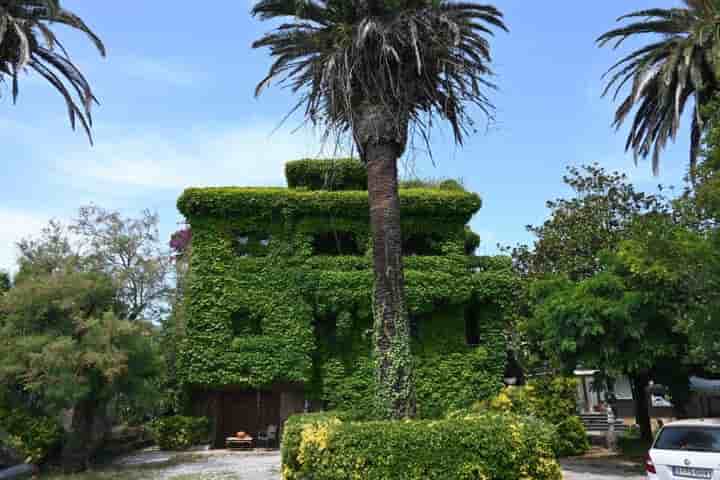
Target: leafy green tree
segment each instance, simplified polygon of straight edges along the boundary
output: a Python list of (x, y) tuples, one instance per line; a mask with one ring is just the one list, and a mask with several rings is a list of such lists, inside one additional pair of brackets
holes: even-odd
[(19, 241), (19, 270), (13, 288), (0, 298), (0, 355), (4, 360), (0, 370), (0, 385), (20, 394), (30, 408), (55, 417), (62, 411), (70, 411), (71, 426), (63, 441), (62, 462), (69, 471), (81, 468), (100, 445), (115, 415), (125, 418), (137, 418), (137, 412), (153, 412), (158, 400), (160, 358), (157, 328), (149, 322), (154, 318), (153, 303), (166, 302), (167, 273), (155, 266), (169, 263), (158, 244), (156, 230), (157, 217), (146, 212), (139, 219), (128, 219), (96, 207), (87, 207), (80, 210), (79, 218), (67, 227), (53, 220), (37, 237)]
[(19, 92), (20, 74), (27, 69), (34, 71), (58, 91), (65, 101), (71, 125), (74, 129), (78, 119), (92, 142), (91, 129), (92, 124), (91, 107), (96, 99), (86, 78), (74, 63), (51, 27), (60, 24), (85, 33), (104, 57), (105, 47), (99, 37), (75, 14), (61, 7), (60, 0), (0, 0), (0, 84), (10, 80), (13, 100), (17, 99)]
[(490, 81), (490, 45), (487, 39), (493, 27), (505, 29), (501, 14), (495, 7), (470, 3), (455, 3), (442, 0), (409, 0), (387, 1), (363, 0), (259, 0), (252, 12), (262, 20), (291, 19), (254, 43), (253, 47), (269, 47), (275, 61), (257, 89), (257, 95), (273, 80), (280, 80), (301, 96), (295, 109), (302, 108), (309, 122), (324, 127), (328, 136), (349, 134), (367, 168), (375, 279), (374, 302), (379, 417), (395, 418), (413, 416), (415, 412), (407, 312), (405, 306), (397, 164), (407, 145), (409, 132), (417, 130), (425, 139), (435, 117), (449, 121), (458, 144), (473, 125), (466, 107), (471, 104), (491, 116), (493, 107), (486, 93), (495, 87)]
[(66, 225), (52, 219), (38, 237), (24, 239), (17, 243), (20, 253), (18, 278), (39, 273), (49, 273), (70, 268), (86, 271), (103, 272), (114, 282), (117, 303), (123, 308), (122, 317), (128, 319), (158, 320), (164, 311), (165, 305), (173, 293), (169, 279), (172, 267), (172, 257), (160, 244), (158, 229), (158, 215), (144, 210), (138, 218), (123, 217), (119, 212), (106, 210), (93, 205), (79, 208), (77, 218)]
[(702, 111), (718, 90), (720, 38), (717, 34), (720, 23), (720, 4), (715, 0), (683, 0), (684, 8), (656, 8), (638, 11), (620, 17), (619, 21), (630, 20), (630, 23), (609, 31), (598, 38), (600, 47), (612, 42), (616, 49), (628, 39), (647, 34), (652, 36), (651, 42), (622, 58), (609, 69), (605, 95), (613, 91), (613, 99), (617, 98), (627, 85), (631, 85), (630, 92), (616, 111), (614, 125), (619, 128), (636, 107), (626, 145), (627, 150), (632, 149), (636, 156), (647, 157), (652, 153), (653, 170), (657, 173), (661, 153), (669, 139), (675, 139), (680, 126), (682, 116), (689, 99), (693, 101), (691, 133), (690, 166), (693, 170), (699, 155), (703, 129), (706, 124)]
[(526, 361), (545, 362), (569, 372), (578, 366), (599, 369), (609, 383), (619, 375), (629, 375), (636, 390), (638, 421), (647, 437), (649, 426), (645, 388), (650, 380), (659, 376), (658, 365), (670, 363), (674, 372), (684, 371), (687, 385), (687, 369), (680, 361), (685, 359), (682, 341), (688, 340), (677, 328), (683, 301), (687, 296), (687, 288), (674, 277), (657, 278), (639, 271), (637, 264), (646, 252), (661, 250), (664, 235), (683, 230), (674, 217), (670, 203), (662, 196), (637, 191), (624, 175), (608, 172), (596, 165), (570, 169), (563, 181), (573, 190), (573, 195), (547, 202), (552, 214), (543, 225), (527, 228), (538, 237), (533, 247), (521, 246), (513, 251), (515, 266), (526, 276), (529, 291), (527, 311), (519, 323), (520, 344), (524, 346)]
[(157, 361), (150, 339), (151, 329), (149, 325), (119, 319), (113, 310), (115, 293), (111, 279), (100, 273), (66, 270), (26, 277), (0, 299), (0, 356), (3, 360), (0, 370), (0, 383), (8, 385), (17, 385), (28, 395), (33, 396), (47, 414), (57, 415), (66, 408), (72, 412), (71, 427), (64, 441), (62, 460), (66, 469), (75, 470), (84, 467), (88, 459), (100, 445), (110, 425), (107, 406), (111, 399), (120, 392), (152, 398), (147, 390), (153, 386), (146, 380), (157, 373)]
[(608, 379), (626, 374), (631, 380), (636, 410), (636, 417), (644, 439), (651, 440), (652, 436), (646, 391), (649, 382), (654, 378), (660, 364), (667, 365), (678, 359), (684, 359), (687, 338), (676, 330), (677, 314), (672, 295), (675, 289), (670, 285), (634, 275), (622, 261), (621, 256), (611, 259), (612, 267), (589, 278), (576, 282), (561, 278), (536, 282), (532, 288), (534, 307), (526, 328), (548, 356), (553, 358), (569, 372), (580, 366), (598, 368)]
[[(626, 258), (632, 261), (632, 269), (636, 274), (663, 278), (683, 287), (684, 295), (675, 297), (675, 303), (682, 314), (677, 328), (689, 337), (689, 362), (716, 373), (720, 370), (720, 270), (720, 175), (720, 109), (716, 99), (704, 112), (708, 120), (708, 129), (704, 138), (704, 151), (693, 180), (682, 195), (673, 201), (674, 222), (669, 222), (645, 236), (624, 243), (622, 250), (627, 253)], [(642, 240), (652, 237), (653, 243)]]
[(545, 203), (551, 211), (548, 219), (540, 226), (527, 226), (528, 230), (537, 238), (532, 248), (528, 246), (521, 246), (513, 250), (513, 259), (520, 272), (529, 277), (537, 277), (559, 274), (574, 280), (589, 278), (604, 268), (600, 255), (602, 251), (616, 249), (622, 239), (627, 237), (629, 228), (638, 217), (646, 212), (667, 210), (667, 203), (662, 196), (637, 191), (624, 174), (611, 173), (595, 164), (578, 168), (570, 167), (563, 179), (564, 183), (573, 190), (573, 195), (568, 198), (559, 198)]
[(117, 290), (118, 300), (125, 310), (124, 317), (130, 320), (143, 318), (147, 320), (159, 320), (172, 293), (172, 289), (168, 281), (172, 266), (170, 254), (160, 245), (158, 227), (159, 216), (146, 210), (138, 218), (126, 218), (116, 211), (110, 211), (94, 205), (80, 207), (78, 216), (68, 229), (78, 237), (85, 263), (90, 270), (103, 271), (112, 278)]

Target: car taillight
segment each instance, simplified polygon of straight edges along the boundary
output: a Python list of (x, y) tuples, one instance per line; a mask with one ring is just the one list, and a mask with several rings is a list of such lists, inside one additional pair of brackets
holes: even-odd
[(652, 474), (657, 474), (656, 469), (654, 464), (649, 454), (647, 454), (646, 457), (645, 464), (646, 472)]

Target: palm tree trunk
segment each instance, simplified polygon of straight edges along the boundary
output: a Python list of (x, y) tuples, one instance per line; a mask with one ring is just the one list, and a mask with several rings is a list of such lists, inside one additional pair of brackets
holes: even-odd
[(368, 171), (368, 184), (370, 208), (370, 217), (373, 239), (373, 257), (375, 280), (373, 303), (376, 357), (377, 367), (378, 406), (383, 417), (397, 419), (412, 417), (415, 413), (414, 390), (411, 377), (412, 371), (408, 317), (405, 304), (401, 232), (396, 149), (394, 145), (376, 144), (367, 146), (365, 153)]
[(398, 116), (380, 106), (366, 104), (359, 108), (353, 133), (363, 159), (367, 166), (370, 215), (373, 247), (374, 284), (373, 303), (377, 399), (378, 415), (383, 418), (398, 419), (413, 417), (415, 413), (415, 396), (412, 372), (409, 325), (405, 302), (400, 206), (397, 162), (405, 147), (407, 131), (404, 123), (398, 121)]

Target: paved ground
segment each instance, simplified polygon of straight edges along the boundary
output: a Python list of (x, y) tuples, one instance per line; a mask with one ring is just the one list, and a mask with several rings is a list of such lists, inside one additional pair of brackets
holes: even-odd
[[(120, 459), (114, 466), (130, 469), (136, 467), (150, 468), (143, 477), (161, 480), (185, 479), (218, 480), (280, 480), (280, 457), (278, 452), (255, 452), (249, 453), (218, 451), (207, 452), (195, 452), (189, 455), (154, 451), (149, 451)], [(563, 461), (564, 480), (644, 480), (645, 476), (640, 474), (637, 465), (607, 458), (593, 458), (589, 459), (573, 459)], [(152, 466), (157, 464), (157, 470)]]
[(641, 474), (640, 469), (637, 465), (624, 462), (605, 459), (573, 459), (561, 461), (565, 480), (643, 480), (647, 477)]
[(280, 456), (278, 452), (232, 452), (215, 450), (193, 452), (189, 454), (178, 454), (170, 452), (148, 451), (126, 457), (114, 462), (114, 466), (126, 470), (132, 470), (136, 467), (146, 469), (145, 474), (142, 478), (151, 478), (155, 480), (256, 480), (280, 480)]

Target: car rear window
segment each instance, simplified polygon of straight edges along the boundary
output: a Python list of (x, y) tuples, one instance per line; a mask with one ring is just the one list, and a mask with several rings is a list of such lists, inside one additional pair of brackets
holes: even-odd
[(676, 450), (691, 451), (714, 452), (720, 452), (720, 428), (696, 427), (665, 427), (661, 432), (653, 448), (663, 450)]

